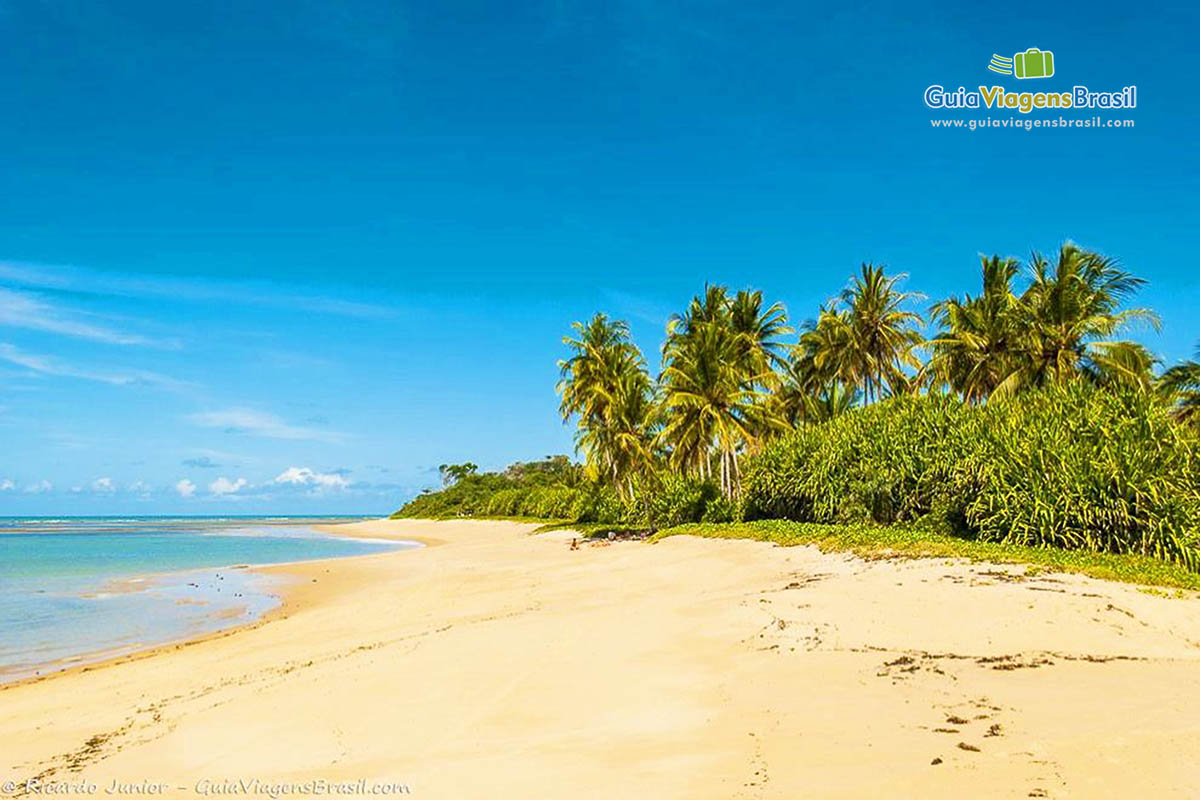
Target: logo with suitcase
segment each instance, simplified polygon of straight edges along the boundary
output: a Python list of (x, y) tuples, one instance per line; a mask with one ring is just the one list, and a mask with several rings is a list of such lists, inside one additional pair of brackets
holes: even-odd
[(1012, 75), (1019, 79), (1047, 78), (1053, 76), (1055, 72), (1054, 56), (1052, 52), (1035, 48), (1030, 48), (1025, 51), (1017, 53), (1011, 58), (994, 54), (989, 62), (988, 69), (994, 72), (1007, 75)]

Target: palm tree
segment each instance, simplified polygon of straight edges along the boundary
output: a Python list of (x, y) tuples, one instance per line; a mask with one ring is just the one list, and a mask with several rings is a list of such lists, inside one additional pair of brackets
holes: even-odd
[(803, 377), (803, 381), (810, 389), (818, 387), (823, 388), (832, 382), (838, 382), (855, 388), (858, 381), (858, 358), (849, 311), (830, 303), (822, 307), (816, 320), (808, 321), (793, 354), (796, 368)]
[(765, 309), (763, 295), (760, 290), (741, 290), (735, 295), (728, 308), (729, 323), (737, 340), (738, 359), (742, 370), (748, 374), (774, 377), (773, 370), (784, 367), (787, 360), (782, 353), (783, 347), (778, 338), (795, 332), (787, 323), (787, 312), (782, 303), (775, 303)]
[(1044, 257), (1034, 252), (1029, 263), (1030, 285), (1018, 296), (1011, 287), (1017, 271), (1017, 261), (996, 256), (982, 259), (983, 291), (978, 297), (950, 298), (934, 305), (931, 311), (943, 330), (928, 343), (933, 352), (922, 377), (927, 383), (948, 385), (970, 403), (982, 402), (993, 396), (1008, 396), (1025, 387), (1064, 382), (1082, 377), (1104, 385), (1127, 385), (1149, 390), (1156, 359), (1140, 344), (1110, 338), (1130, 321), (1144, 319), (1157, 326), (1157, 318), (1147, 309), (1121, 309), (1121, 304), (1144, 283), (1123, 270), (1113, 260), (1068, 243), (1063, 244), (1053, 265)]
[(686, 311), (670, 319), (663, 354), (664, 369), (660, 377), (664, 421), (658, 439), (670, 452), (670, 461), (676, 468), (704, 479), (712, 478), (714, 450), (720, 486), (727, 496), (734, 496), (739, 486), (738, 454), (755, 448), (762, 436), (784, 425), (768, 402), (767, 390), (780, 384), (773, 366), (782, 361), (778, 337), (790, 332), (783, 307), (777, 303), (764, 309), (761, 292), (743, 291), (731, 299), (725, 286), (707, 286), (703, 294), (692, 299)]
[(995, 256), (981, 258), (983, 281), (982, 293), (978, 297), (950, 298), (934, 305), (932, 309), (933, 318), (941, 325), (942, 331), (927, 343), (933, 353), (926, 367), (926, 374), (930, 382), (948, 385), (970, 403), (983, 402), (1001, 382), (1015, 370), (1016, 309), (1018, 301), (1012, 289), (1012, 282), (1019, 268), (1018, 261)]
[(775, 416), (792, 428), (808, 423), (817, 423), (829, 420), (851, 409), (859, 400), (859, 394), (844, 383), (836, 380), (821, 383), (813, 381), (811, 374), (803, 362), (795, 360), (790, 362), (782, 380), (781, 386), (772, 394), (769, 403)]
[(710, 455), (715, 447), (721, 489), (729, 497), (735, 493), (739, 477), (738, 452), (756, 442), (755, 428), (762, 423), (759, 412), (764, 397), (743, 374), (737, 362), (738, 340), (719, 324), (706, 324), (696, 329), (686, 341), (673, 348), (661, 377), (666, 421), (660, 434), (661, 440), (671, 446), (671, 461), (679, 470), (693, 472), (703, 479), (714, 477)]
[(907, 389), (911, 384), (904, 368), (916, 370), (922, 365), (912, 351), (923, 340), (916, 328), (924, 323), (920, 315), (903, 309), (903, 305), (918, 297), (917, 293), (901, 292), (896, 288), (906, 275), (887, 276), (882, 267), (864, 263), (859, 274), (841, 294), (840, 299), (848, 314), (851, 360), (856, 381), (863, 389), (867, 403), (882, 398), (885, 388), (893, 395)]
[(1133, 387), (1143, 391), (1150, 391), (1154, 385), (1153, 369), (1161, 362), (1146, 347), (1138, 343), (1127, 341), (1090, 342), (1088, 357), (1082, 369), (1082, 374), (1096, 384), (1104, 385)]
[(1062, 245), (1053, 264), (1035, 251), (1030, 260), (1031, 283), (1016, 306), (1018, 362), (1010, 375), (994, 389), (1007, 396), (1022, 387), (1066, 382), (1084, 375), (1100, 382), (1148, 387), (1154, 360), (1140, 344), (1110, 338), (1132, 321), (1146, 321), (1156, 329), (1160, 326), (1157, 316), (1147, 308), (1121, 309), (1121, 304), (1145, 283), (1122, 269), (1115, 260), (1067, 242)]
[(852, 333), (848, 311), (840, 310), (833, 304), (822, 307), (817, 318), (806, 322), (798, 341), (792, 348), (783, 371), (781, 384), (773, 394), (772, 401), (779, 417), (793, 427), (801, 423), (823, 421), (849, 409), (858, 399)]
[(634, 473), (652, 464), (653, 389), (642, 355), (631, 341), (627, 324), (598, 313), (587, 323), (572, 323), (577, 337), (564, 337), (563, 342), (573, 351), (570, 358), (559, 362), (561, 378), (557, 388), (561, 397), (560, 410), (565, 421), (578, 415), (576, 439), (578, 449), (585, 453), (590, 468), (598, 475), (610, 481), (624, 500), (632, 498)]
[(667, 338), (663, 347), (665, 353), (674, 343), (691, 335), (703, 325), (711, 323), (726, 323), (729, 308), (728, 289), (723, 286), (706, 284), (703, 295), (694, 296), (684, 313), (671, 315), (667, 324)]
[[(1188, 360), (1167, 370), (1158, 381), (1158, 389), (1167, 401), (1171, 403), (1173, 416), (1181, 422), (1193, 425), (1200, 425), (1200, 360)], [(1200, 359), (1200, 346), (1196, 352), (1196, 359)]]

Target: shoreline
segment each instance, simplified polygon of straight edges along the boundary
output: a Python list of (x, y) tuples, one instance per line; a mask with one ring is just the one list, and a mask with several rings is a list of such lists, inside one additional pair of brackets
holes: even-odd
[(1025, 573), (1020, 567), (939, 559), (875, 560), (753, 541), (674, 536), (657, 542), (589, 542), (571, 551), (567, 534), (528, 535), (536, 526), (501, 522), (381, 520), (341, 527), (338, 533), (424, 541), (426, 548), (268, 567), (300, 578), (276, 615), (219, 634), (0, 689), (0, 770), (15, 779), (169, 782), (180, 795), (201, 780), (401, 781), (422, 797), (540, 797), (563, 785), (585, 800), (625, 794), (673, 800), (869, 796), (1123, 796), (1135, 789), (1156, 797), (1189, 797), (1200, 788), (1190, 757), (1200, 746), (1200, 722), (1187, 710), (1200, 699), (1200, 604), (1075, 575)]
[[(162, 577), (175, 577), (215, 570), (244, 571), (258, 576), (283, 578), (282, 582), (263, 594), (278, 601), (270, 608), (249, 620), (159, 642), (83, 652), (64, 658), (37, 664), (40, 673), (7, 679), (0, 669), (0, 692), (22, 685), (38, 683), (62, 676), (87, 672), (179, 650), (262, 626), (278, 617), (286, 617), (286, 611), (295, 605), (304, 588), (316, 580), (317, 569), (329, 563), (346, 560), (375, 558), (399, 554), (416, 548), (404, 547), (405, 542), (428, 547), (426, 542), (395, 537), (359, 537), (337, 530), (342, 527), (376, 520), (356, 520), (352, 521), (306, 525), (311, 529), (325, 534), (365, 541), (393, 542), (398, 547), (385, 552), (271, 563), (251, 563), (198, 567), (169, 572), (143, 573), (113, 579), (114, 591), (139, 591), (149, 588), (149, 582)], [(122, 584), (146, 582), (146, 586), (126, 587)], [(288, 522), (268, 522), (267, 525), (290, 526)]]

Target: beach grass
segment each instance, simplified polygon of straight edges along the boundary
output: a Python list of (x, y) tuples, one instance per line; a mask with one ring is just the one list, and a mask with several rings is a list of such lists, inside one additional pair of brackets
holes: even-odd
[[(658, 541), (670, 536), (687, 535), (709, 538), (742, 539), (770, 542), (783, 546), (813, 545), (825, 552), (848, 552), (866, 559), (895, 558), (959, 558), (977, 562), (1027, 565), (1031, 570), (1080, 574), (1095, 578), (1153, 587), (1200, 591), (1200, 575), (1178, 565), (1148, 556), (1132, 554), (1116, 554), (982, 542), (956, 537), (926, 525), (823, 524), (794, 522), (783, 520), (762, 520), (750, 522), (687, 524), (659, 530), (649, 535), (649, 541)], [(628, 528), (597, 523), (553, 523), (538, 530), (574, 529), (587, 537), (603, 536), (610, 532), (634, 532)]]

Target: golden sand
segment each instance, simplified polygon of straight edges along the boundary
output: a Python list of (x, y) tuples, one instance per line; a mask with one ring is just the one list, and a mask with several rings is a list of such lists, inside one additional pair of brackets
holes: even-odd
[(874, 561), (760, 543), (674, 537), (655, 544), (626, 542), (570, 549), (566, 534), (530, 536), (531, 527), (513, 523), (380, 521), (338, 527), (346, 534), (425, 540), (429, 548), (267, 569), (295, 578), (281, 609), (254, 625), (0, 689), (0, 780), (90, 781), (103, 795), (116, 779), (126, 795), (137, 789), (192, 796), (240, 782), (259, 791), (313, 781), (401, 785), (418, 798), (534, 798), (1085, 797), (1194, 797), (1200, 794), (1200, 601), (1160, 597), (1134, 587), (1063, 575), (1023, 576), (1022, 569), (936, 560)]

